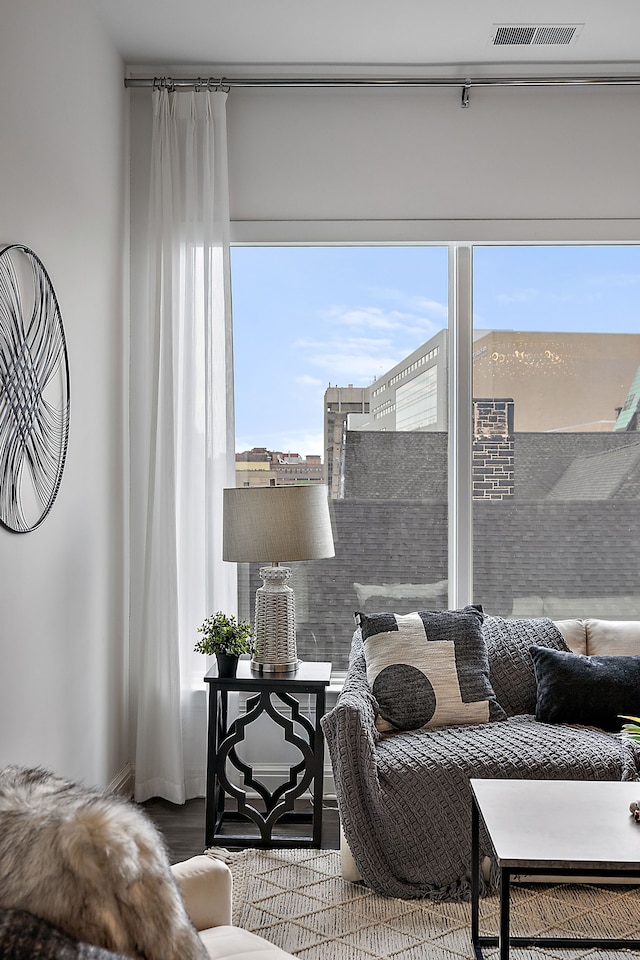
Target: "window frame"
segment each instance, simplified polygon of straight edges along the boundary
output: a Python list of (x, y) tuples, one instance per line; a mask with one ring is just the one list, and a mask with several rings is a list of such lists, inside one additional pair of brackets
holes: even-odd
[(514, 219), (506, 221), (234, 221), (231, 225), (231, 245), (260, 246), (438, 246), (448, 248), (448, 328), (449, 332), (448, 441), (448, 502), (449, 518), (448, 545), (449, 607), (456, 608), (473, 602), (473, 499), (472, 494), (473, 376), (473, 251), (479, 246), (639, 245), (640, 220), (530, 220)]

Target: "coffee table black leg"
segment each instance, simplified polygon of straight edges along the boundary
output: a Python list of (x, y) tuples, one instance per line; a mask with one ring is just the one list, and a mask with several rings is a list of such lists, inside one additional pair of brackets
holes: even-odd
[(509, 869), (502, 868), (500, 872), (501, 877), (500, 892), (500, 925), (499, 948), (499, 956), (500, 960), (509, 960), (510, 934), (510, 879), (511, 873)]
[(483, 957), (479, 942), (479, 873), (480, 869), (479, 858), (479, 812), (475, 798), (473, 798), (472, 809), (472, 831), (471, 878), (471, 928), (472, 942), (476, 956), (479, 960)]

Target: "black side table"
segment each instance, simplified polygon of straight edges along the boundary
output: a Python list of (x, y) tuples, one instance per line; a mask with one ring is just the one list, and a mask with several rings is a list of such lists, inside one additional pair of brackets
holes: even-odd
[[(203, 678), (209, 686), (208, 745), (205, 841), (207, 846), (221, 842), (225, 845), (276, 847), (321, 846), (324, 743), (320, 722), (325, 710), (326, 688), (330, 681), (332, 664), (325, 662), (302, 662), (294, 674), (266, 674), (252, 670), (248, 660), (240, 660), (236, 678), (219, 678), (215, 666)], [(301, 760), (289, 768), (289, 777), (272, 792), (254, 776), (253, 767), (237, 756), (236, 747), (245, 740), (246, 729), (266, 713), (284, 732), (284, 739), (301, 751)], [(249, 692), (246, 713), (228, 724), (228, 695), (230, 691)], [(278, 822), (295, 822), (311, 824), (311, 832), (301, 836), (283, 835), (274, 836), (274, 828)], [(315, 697), (315, 724), (300, 712), (298, 694), (309, 694)], [(310, 786), (313, 780), (312, 812), (295, 811), (295, 802)], [(223, 823), (254, 824), (251, 834), (223, 831)], [(231, 783), (226, 773), (230, 764), (242, 774), (243, 789)], [(260, 809), (247, 793), (249, 789), (260, 798)], [(233, 811), (226, 807), (227, 796), (235, 801)], [(284, 715), (283, 709), (290, 709), (291, 716)]]

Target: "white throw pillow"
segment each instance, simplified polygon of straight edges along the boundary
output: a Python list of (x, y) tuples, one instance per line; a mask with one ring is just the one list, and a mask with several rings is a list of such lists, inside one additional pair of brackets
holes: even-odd
[(594, 619), (586, 619), (587, 653), (590, 656), (598, 655), (603, 656), (629, 656), (640, 655), (640, 621), (622, 621)]

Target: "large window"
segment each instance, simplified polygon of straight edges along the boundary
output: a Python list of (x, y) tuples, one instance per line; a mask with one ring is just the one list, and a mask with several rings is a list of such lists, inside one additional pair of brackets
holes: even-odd
[[(640, 246), (511, 246), (452, 247), (434, 246), (234, 247), (232, 255), (237, 431), (237, 485), (327, 482), (336, 542), (335, 559), (294, 565), (299, 653), (303, 658), (332, 660), (337, 671), (346, 667), (355, 610), (408, 612), (474, 600), (492, 615), (631, 618), (637, 615), (637, 513), (640, 494), (640, 309)], [(240, 611), (251, 618), (259, 568), (240, 569)]]
[[(277, 246), (232, 248), (236, 417), (236, 483), (242, 485), (327, 482), (337, 554), (330, 560), (293, 564), (296, 601), (298, 653), (303, 658), (330, 659), (337, 670), (346, 668), (354, 612), (392, 608), (404, 613), (423, 606), (447, 607), (447, 407), (446, 340), (448, 287), (446, 247)], [(255, 592), (260, 583), (257, 564), (239, 569), (240, 613), (251, 618)]]

